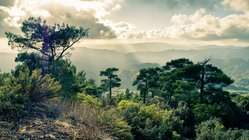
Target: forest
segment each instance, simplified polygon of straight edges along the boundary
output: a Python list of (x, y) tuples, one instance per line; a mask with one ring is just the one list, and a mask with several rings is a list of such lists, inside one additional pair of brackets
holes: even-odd
[(21, 30), (22, 34), (17, 34), (10, 32), (4, 33), (8, 39), (8, 45), (12, 48), (17, 48), (19, 52), (14, 61), (19, 64), (13, 70), (0, 74), (0, 139), (79, 139), (150, 140), (189, 140), (193, 139), (202, 140), (218, 140), (222, 139), (237, 140), (249, 140), (249, 97), (247, 94), (231, 93), (224, 89), (235, 82), (230, 76), (225, 74), (222, 69), (210, 63), (213, 58), (207, 58), (200, 62), (194, 62), (187, 58), (174, 59), (167, 62), (162, 66), (140, 69), (135, 79), (132, 84), (136, 90), (125, 88), (120, 89), (122, 80), (119, 76), (119, 68), (111, 67), (103, 70), (95, 74), (100, 76), (102, 80), (99, 83), (93, 79), (87, 79), (85, 71), (78, 71), (76, 66), (71, 63), (70, 56), (70, 50), (81, 40), (88, 37), (88, 32), (90, 29), (62, 24), (49, 25), (46, 21), (39, 18), (30, 17), (30, 18), (22, 22)]

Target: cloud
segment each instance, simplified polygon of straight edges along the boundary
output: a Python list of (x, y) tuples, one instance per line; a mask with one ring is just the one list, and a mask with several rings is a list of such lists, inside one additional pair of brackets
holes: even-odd
[(213, 15), (207, 14), (205, 9), (199, 9), (193, 15), (180, 14), (172, 16), (171, 21), (174, 25), (167, 26), (164, 28), (156, 28), (146, 31), (140, 31), (136, 32), (132, 31), (123, 32), (122, 37), (124, 38), (126, 37), (132, 39), (142, 38), (153, 39), (184, 39), (207, 40), (215, 40), (230, 39), (245, 40), (249, 41), (249, 15), (245, 14), (234, 14), (223, 17), (218, 17)]
[[(67, 23), (71, 25), (82, 26), (86, 28), (90, 28), (90, 38), (104, 39), (108, 38), (129, 39), (166, 39), (171, 38), (184, 39), (207, 40), (233, 39), (244, 40), (249, 40), (248, 36), (249, 34), (249, 0), (152, 0), (74, 0), (15, 0), (17, 1), (12, 0), (8, 2), (0, 2), (0, 29), (1, 27), (0, 36), (6, 31), (17, 32), (21, 25), (21, 22), (31, 16), (37, 17), (39, 16), (51, 23)], [(181, 9), (177, 13), (173, 12), (169, 23), (166, 27), (161, 26), (161, 28), (155, 27), (149, 30), (139, 30), (136, 28), (140, 22), (137, 25), (122, 21), (116, 21), (109, 19), (110, 15), (116, 11), (122, 9), (123, 6), (131, 6), (131, 4), (138, 5), (145, 5), (150, 6), (158, 10), (157, 8), (162, 8), (167, 10), (172, 9)], [(237, 12), (220, 15), (209, 10), (215, 7), (217, 11), (217, 6), (220, 7), (218, 11), (222, 11), (225, 8), (243, 12)], [(134, 18), (135, 13), (129, 13), (129, 17)], [(179, 12), (188, 8), (186, 13)], [(145, 25), (149, 25), (153, 23), (141, 23)], [(137, 10), (146, 10), (151, 11), (145, 8)], [(144, 14), (147, 11), (140, 11)], [(158, 13), (162, 17), (164, 13), (162, 14)], [(193, 14), (189, 14), (190, 11)]]
[[(247, 39), (248, 41), (249, 29), (249, 16), (245, 14), (236, 14), (230, 15), (223, 17), (222, 18), (211, 15), (206, 15), (202, 12), (200, 10), (195, 13), (196, 14), (190, 15), (185, 15), (183, 16), (187, 17), (188, 24), (180, 24), (174, 21), (174, 15), (172, 19), (175, 23), (176, 24), (167, 28), (168, 32), (167, 37), (177, 38), (182, 37), (182, 38), (201, 39), (207, 40), (228, 39), (236, 39), (243, 40)], [(203, 13), (201, 14), (197, 14), (199, 13)]]
[(0, 3), (0, 5), (5, 6), (10, 6), (14, 4), (15, 0), (1, 0)]
[(171, 21), (172, 22), (176, 24), (184, 24), (196, 22), (200, 20), (206, 13), (206, 11), (203, 7), (202, 9), (200, 9), (197, 11), (192, 15), (179, 14), (177, 15), (172, 16)]
[[(21, 22), (29, 17), (40, 17), (46, 20), (50, 23), (61, 23), (63, 22), (72, 25), (82, 26), (86, 28), (90, 28), (89, 33), (89, 38), (115, 38), (116, 36), (114, 31), (109, 27), (101, 23), (101, 19), (108, 15), (112, 12), (121, 8), (120, 3), (124, 0), (97, 0), (93, 1), (81, 0), (32, 0), (33, 1), (27, 0), (16, 0), (12, 6), (0, 5), (0, 17), (2, 17), (0, 20), (0, 28), (5, 29), (11, 29), (11, 30), (20, 28)], [(1, 30), (1, 34), (3, 34), (4, 30)]]
[(109, 27), (114, 31), (117, 36), (118, 39), (130, 38), (125, 35), (129, 32), (132, 32), (134, 30), (135, 26), (132, 24), (125, 22), (121, 22), (123, 21), (115, 23), (111, 20), (103, 20), (103, 22), (102, 20), (103, 24)]
[(130, 3), (135, 4), (145, 5), (149, 5), (154, 7), (171, 9), (176, 10), (182, 9), (197, 8), (197, 9), (202, 8), (211, 9), (215, 8), (220, 1), (221, 0), (126, 0)]
[(222, 5), (226, 8), (239, 11), (242, 11), (246, 13), (249, 13), (249, 1), (247, 0), (223, 0), (222, 3)]
[(183, 14), (177, 14), (179, 15), (175, 15), (171, 18), (171, 22), (178, 24), (185, 24), (189, 22), (189, 19), (187, 15)]

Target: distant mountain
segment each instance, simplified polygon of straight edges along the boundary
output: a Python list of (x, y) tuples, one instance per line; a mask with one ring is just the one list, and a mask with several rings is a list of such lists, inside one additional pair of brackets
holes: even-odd
[(184, 49), (184, 47), (176, 46), (170, 44), (157, 42), (148, 42), (146, 43), (132, 43), (126, 44), (128, 43), (113, 44), (101, 45), (87, 46), (87, 48), (94, 49), (102, 49), (113, 50), (124, 53), (139, 52), (154, 52), (167, 50), (172, 49)]
[[(131, 79), (134, 79), (139, 69), (151, 67), (154, 67), (161, 66), (156, 63), (146, 63), (142, 64), (138, 61), (137, 60), (136, 56), (134, 55), (123, 53), (117, 51), (109, 50), (94, 49), (84, 48), (76, 48), (72, 54), (71, 59), (72, 61), (76, 66), (79, 70), (83, 70), (88, 74), (86, 75), (90, 78), (96, 79), (98, 81), (100, 80), (99, 71), (104, 70), (109, 67), (116, 67), (120, 69), (120, 76), (123, 80), (122, 86), (125, 87), (131, 87), (131, 82), (130, 84)], [(127, 81), (128, 79), (128, 82), (124, 82)]]
[(16, 56), (16, 54), (10, 53), (0, 53), (0, 68), (1, 72), (8, 72), (15, 67), (16, 63), (15, 64), (14, 60)]
[[(238, 86), (231, 89), (249, 89), (249, 47), (230, 47), (208, 46), (200, 47), (200, 49), (185, 50), (177, 48), (178, 49), (171, 49), (177, 47), (168, 45), (170, 44), (160, 43), (140, 43), (138, 44), (128, 44), (119, 46), (111, 45), (109, 49), (103, 49), (108, 46), (106, 46), (101, 49), (100, 46), (96, 46), (97, 49), (81, 47), (76, 47), (72, 53), (71, 58), (74, 65), (80, 70), (86, 71), (88, 77), (100, 81), (99, 72), (109, 67), (116, 67), (120, 69), (120, 73), (119, 74), (122, 79), (122, 83), (123, 87), (132, 88), (132, 82), (135, 78), (137, 73), (138, 73), (139, 69), (151, 67), (157, 67), (164, 64), (168, 61), (179, 58), (188, 58), (194, 61), (194, 62), (198, 62), (210, 57), (212, 58), (212, 63), (217, 66), (223, 69), (225, 73), (226, 73), (236, 80), (234, 86)], [(0, 53), (0, 69), (5, 72), (9, 71), (16, 65), (14, 61), (16, 54)], [(129, 49), (134, 51), (128, 51), (123, 48)], [(121, 48), (114, 49), (118, 47)]]
[(229, 75), (236, 80), (235, 85), (239, 86), (241, 80), (246, 81), (243, 75), (248, 75), (249, 80), (249, 64), (247, 61), (249, 58), (249, 47), (247, 48), (229, 47), (225, 48), (216, 46), (208, 46), (201, 49), (195, 50), (176, 50), (152, 51), (134, 52), (130, 53), (122, 52), (111, 50), (93, 49), (85, 48), (76, 48), (71, 58), (74, 64), (80, 69), (84, 69), (88, 75), (90, 77), (99, 81), (100, 79), (99, 75), (99, 71), (107, 68), (108, 67), (117, 67), (121, 70), (119, 74), (123, 81), (123, 87), (132, 88), (131, 84), (137, 74), (139, 69), (151, 67), (157, 67), (164, 64), (168, 61), (175, 59), (184, 57), (192, 60), (196, 62), (201, 61), (207, 58), (211, 57), (213, 64), (221, 68)]
[(126, 69), (133, 65), (140, 63), (135, 59), (137, 58), (130, 56), (131, 57), (127, 57), (127, 54), (116, 51), (110, 50), (91, 49), (87, 48), (76, 48), (72, 54), (71, 59), (74, 65), (75, 64), (79, 70), (83, 70), (88, 74), (86, 75), (90, 78), (96, 79), (98, 82), (100, 79), (99, 72), (102, 70), (104, 70), (109, 67), (116, 67), (120, 69)]
[(130, 53), (131, 56), (135, 56), (138, 61), (143, 63), (146, 62), (154, 63), (165, 64), (165, 62), (169, 61), (173, 59), (184, 57), (188, 58), (194, 61), (202, 61), (203, 59), (211, 57), (211, 58), (220, 59), (234, 59), (238, 58), (242, 59), (247, 60), (249, 59), (249, 47), (245, 48), (235, 48), (237, 47), (231, 48), (221, 48), (216, 47), (212, 48), (203, 49), (193, 50), (168, 50), (156, 52), (142, 52)]

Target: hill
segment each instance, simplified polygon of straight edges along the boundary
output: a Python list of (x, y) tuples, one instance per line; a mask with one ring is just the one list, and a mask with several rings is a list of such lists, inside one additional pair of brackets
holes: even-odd
[[(179, 58), (188, 58), (196, 62), (198, 62), (210, 57), (213, 59), (211, 63), (221, 68), (224, 72), (232, 77), (235, 81), (234, 86), (230, 88), (233, 90), (246, 92), (249, 87), (249, 61), (249, 47), (233, 47), (207, 46), (199, 47), (199, 49), (195, 49), (185, 50), (178, 47), (163, 43), (136, 43), (134, 44), (125, 44), (119, 46), (114, 44), (110, 45), (109, 49), (107, 45), (99, 46), (93, 46), (90, 48), (80, 47), (76, 47), (72, 52), (71, 59), (73, 64), (77, 66), (78, 70), (83, 70), (87, 73), (87, 77), (90, 78), (96, 79), (97, 82), (100, 81), (99, 71), (103, 70), (109, 67), (116, 67), (120, 69), (120, 73), (119, 74), (122, 80), (122, 88), (132, 88), (132, 81), (134, 80), (139, 69), (151, 67), (157, 67), (164, 64), (168, 61)], [(0, 69), (4, 72), (6, 72), (13, 68), (17, 64), (13, 60), (16, 54), (0, 53)]]

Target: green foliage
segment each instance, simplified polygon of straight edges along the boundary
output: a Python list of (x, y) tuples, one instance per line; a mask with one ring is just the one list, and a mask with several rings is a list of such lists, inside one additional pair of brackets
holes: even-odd
[(145, 105), (146, 101), (146, 97), (148, 94), (150, 90), (152, 93), (152, 97), (154, 97), (155, 91), (156, 93), (155, 88), (157, 88), (159, 86), (158, 79), (159, 79), (158, 70), (161, 70), (158, 68), (150, 68), (146, 69), (141, 69), (134, 82), (133, 81), (133, 86), (137, 86), (137, 88), (140, 92), (141, 96), (143, 96), (143, 102)]
[(42, 65), (41, 62), (41, 58), (39, 54), (32, 52), (33, 53), (24, 52), (22, 53), (18, 53), (16, 59), (15, 57), (15, 62), (19, 62), (23, 63), (28, 66), (28, 67), (30, 70), (31, 71), (37, 69), (41, 69)]
[[(187, 59), (177, 59), (167, 63), (164, 67), (165, 71), (159, 78), (163, 81), (164, 85), (162, 90), (167, 91), (165, 92), (169, 94), (168, 96), (168, 100), (171, 101), (171, 97), (173, 94), (180, 93), (197, 93), (198, 89), (200, 89), (200, 93), (199, 95), (202, 103), (203, 101), (203, 95), (205, 99), (207, 99), (211, 97), (214, 92), (212, 91), (217, 90), (222, 90), (222, 88), (227, 86), (234, 82), (233, 81), (233, 80), (225, 74), (218, 68), (209, 64), (204, 63), (206, 64), (199, 63), (195, 64), (189, 60)], [(220, 93), (224, 93), (222, 92), (217, 92)], [(209, 100), (204, 100), (207, 101)]]
[(28, 66), (30, 72), (36, 69), (42, 69), (42, 75), (49, 74), (57, 81), (59, 81), (61, 85), (61, 94), (62, 98), (70, 100), (75, 99), (77, 92), (83, 92), (86, 85), (86, 80), (84, 71), (76, 72), (76, 67), (72, 65), (70, 61), (62, 59), (68, 54), (68, 50), (77, 42), (82, 38), (87, 37), (88, 33), (88, 29), (84, 29), (83, 27), (76, 28), (78, 27), (61, 24), (63, 25), (56, 24), (52, 25), (48, 25), (46, 21), (39, 18), (30, 17), (28, 20), (23, 21), (21, 28), (23, 35), (17, 35), (13, 33), (6, 32), (6, 36), (9, 40), (8, 43), (11, 47), (16, 48), (27, 51), (19, 53), (15, 61), (24, 64)]
[(57, 82), (49, 75), (42, 76), (41, 74), (41, 70), (36, 69), (36, 70), (30, 72), (27, 66), (23, 65), (23, 66), (19, 65), (15, 71), (13, 71), (11, 75), (5, 76), (4, 81), (4, 82), (0, 87), (0, 103), (1, 105), (0, 110), (0, 114), (3, 115), (3, 114), (12, 116), (12, 117), (19, 114), (24, 110), (33, 106), (38, 103), (43, 102), (47, 100), (56, 96), (60, 90), (61, 89), (61, 85)]
[(86, 81), (84, 90), (87, 94), (92, 95), (96, 97), (100, 97), (101, 95), (100, 94), (100, 90), (98, 86), (96, 84), (95, 80), (91, 79), (90, 79)]
[(171, 61), (166, 63), (166, 64), (163, 68), (167, 70), (171, 70), (176, 69), (183, 68), (187, 66), (191, 65), (194, 63), (190, 60), (185, 58), (178, 58), (180, 59), (171, 60)]
[(198, 125), (196, 129), (197, 137), (196, 139), (199, 140), (205, 140), (209, 139), (216, 140), (224, 139), (235, 140), (247, 140), (249, 136), (249, 131), (247, 130), (237, 130), (239, 129), (231, 130), (233, 129), (226, 130), (224, 126), (221, 123), (219, 119), (215, 118), (203, 122), (199, 125)]
[[(76, 67), (68, 60), (64, 60), (60, 59), (60, 60), (54, 62), (49, 65), (48, 69), (47, 74), (49, 74), (57, 81), (61, 84), (61, 97), (65, 100), (69, 100), (74, 101), (72, 100), (76, 99), (76, 94), (80, 92), (85, 92), (89, 94), (96, 94), (93, 92), (98, 92), (96, 88), (98, 88), (94, 84), (94, 82), (88, 81), (86, 79), (86, 75), (84, 71), (81, 71), (77, 72)], [(16, 59), (17, 62), (20, 62), (28, 66), (29, 70), (30, 71), (34, 70), (38, 68), (42, 68), (41, 62), (41, 58), (38, 54), (32, 53), (19, 53)], [(22, 67), (18, 65), (17, 69), (22, 69)], [(90, 88), (92, 87), (93, 89)]]
[(180, 134), (179, 134), (175, 131), (173, 131), (172, 138), (175, 140), (180, 140), (181, 136)]
[[(6, 81), (6, 85), (8, 85), (11, 87), (17, 87), (20, 94), (22, 94), (26, 96), (30, 99), (31, 102), (42, 102), (50, 98), (55, 96), (59, 91), (61, 89), (61, 85), (57, 82), (49, 75), (42, 76), (41, 71), (42, 70), (38, 70), (38, 69), (31, 72), (29, 71), (28, 67), (24, 66), (23, 69), (17, 69), (13, 74), (13, 75), (7, 83)], [(28, 74), (31, 73), (31, 75)]]
[(86, 75), (84, 71), (77, 72), (75, 66), (71, 64), (71, 62), (67, 60), (60, 60), (58, 61), (57, 61), (50, 66), (50, 72), (53, 77), (58, 81), (59, 81), (62, 86), (61, 91), (61, 96), (63, 100), (69, 100), (74, 101), (72, 100), (76, 99), (77, 93), (85, 92), (86, 82)]
[(114, 139), (125, 140), (131, 140), (133, 139), (133, 135), (131, 133), (131, 127), (126, 123), (128, 122), (123, 121), (119, 121), (115, 123), (113, 127), (112, 134), (113, 132)]
[(77, 96), (77, 101), (79, 101), (84, 104), (90, 105), (96, 107), (101, 107), (101, 104), (98, 100), (98, 99), (90, 95), (87, 95), (83, 93), (78, 93)]
[(213, 139), (215, 138), (215, 135), (216, 133), (225, 129), (223, 125), (221, 123), (219, 119), (215, 118), (213, 119), (211, 119), (203, 122), (199, 125), (198, 125), (196, 129), (197, 137), (198, 140)]
[(118, 115), (119, 113), (114, 109), (108, 109), (110, 110), (102, 111), (99, 115), (99, 120), (98, 124), (101, 126), (105, 127), (104, 130), (105, 131), (109, 133), (114, 139), (129, 140), (133, 139), (133, 137), (131, 133), (131, 127), (124, 121), (123, 121), (122, 117)]
[(10, 77), (10, 74), (8, 73), (1, 73), (0, 76), (0, 86), (6, 85), (5, 84), (5, 82), (8, 77)]
[(127, 100), (123, 100), (119, 102), (117, 108), (117, 109), (124, 110), (129, 109), (127, 108), (135, 107), (139, 108), (140, 106), (140, 104), (138, 103)]
[[(249, 128), (248, 110), (249, 100), (247, 96), (232, 95), (222, 89), (234, 82), (232, 79), (215, 66), (206, 63), (210, 60), (199, 63), (193, 63), (190, 59), (181, 58), (167, 62), (165, 66), (154, 68), (141, 69), (133, 84), (139, 91), (121, 90), (116, 92), (112, 98), (112, 89), (120, 87), (121, 79), (117, 76), (118, 68), (110, 68), (100, 72), (100, 76), (104, 76), (99, 87), (93, 79), (86, 80), (86, 73), (83, 71), (77, 71), (75, 66), (68, 59), (61, 59), (66, 51), (83, 36), (87, 35), (87, 30), (66, 25), (59, 25), (49, 26), (40, 19), (31, 18), (23, 23), (22, 29), (24, 36), (15, 35), (11, 33), (6, 33), (11, 46), (37, 51), (30, 53), (19, 53), (15, 62), (22, 62), (10, 73), (0, 74), (0, 116), (8, 116), (14, 118), (19, 118), (26, 113), (30, 113), (31, 108), (56, 96), (61, 97), (56, 99), (57, 103), (60, 102), (59, 107), (63, 108), (62, 114), (67, 114), (74, 125), (91, 128), (93, 130), (100, 130), (109, 134), (112, 139), (140, 139), (144, 140), (183, 139), (197, 139), (201, 140), (212, 139), (248, 139), (249, 135), (248, 130), (241, 130)], [(100, 95), (101, 93), (109, 91), (109, 97)], [(66, 102), (65, 106), (61, 105)]]
[(180, 118), (172, 115), (172, 111), (165, 110), (161, 109), (154, 104), (152, 104), (148, 106), (142, 105), (138, 103), (126, 100), (122, 100), (118, 105), (117, 108), (121, 113), (124, 117), (124, 118), (128, 123), (128, 124), (132, 126), (132, 132), (135, 136), (135, 139), (173, 139), (174, 136), (175, 138), (180, 135), (177, 135), (173, 136), (173, 131), (177, 131), (175, 133), (182, 129), (181, 126), (183, 122)]
[(174, 90), (173, 91), (172, 99), (174, 102), (172, 103), (171, 101), (171, 105), (175, 106), (182, 101), (186, 102), (189, 105), (193, 105), (197, 103), (198, 103), (199, 93), (195, 88), (196, 88), (196, 84), (193, 82), (188, 82), (180, 80), (176, 80), (173, 84), (172, 82), (172, 86)]
[(66, 54), (68, 49), (70, 48), (77, 42), (82, 38), (87, 36), (88, 34), (88, 29), (84, 29), (83, 27), (76, 28), (78, 27), (61, 24), (63, 25), (56, 24), (52, 25), (48, 25), (46, 21), (39, 18), (30, 17), (28, 20), (23, 21), (21, 28), (23, 35), (17, 35), (13, 33), (7, 32), (6, 31), (6, 36), (9, 40), (8, 44), (12, 47), (26, 50), (30, 50), (38, 52), (40, 56), (41, 55), (48, 57), (47, 61), (52, 62), (55, 60), (58, 60), (62, 58)]
[(243, 110), (248, 111), (249, 111), (249, 96), (243, 96), (238, 94), (238, 96), (237, 94), (234, 98), (233, 96), (233, 99), (237, 105), (243, 109)]
[(201, 122), (209, 119), (215, 114), (216, 114), (217, 110), (216, 111), (216, 106), (214, 105), (200, 104), (198, 104), (194, 106), (193, 111), (195, 115), (195, 117), (197, 121), (197, 122)]
[(100, 74), (100, 76), (104, 76), (108, 78), (104, 79), (102, 79), (101, 82), (102, 83), (101, 87), (102, 87), (104, 91), (108, 91), (109, 89), (109, 96), (111, 99), (112, 95), (112, 88), (119, 87), (120, 87), (121, 83), (120, 85), (121, 79), (117, 76), (119, 75), (115, 74), (119, 69), (115, 68), (108, 68), (104, 71), (101, 71)]
[(186, 102), (182, 101), (181, 100), (178, 104), (177, 108), (174, 111), (173, 109), (172, 116), (180, 117), (178, 118), (183, 121), (182, 123), (182, 127), (179, 128), (182, 130), (178, 130), (178, 132), (182, 137), (191, 138), (195, 136), (195, 120), (196, 122), (194, 114), (192, 110), (188, 105)]
[(114, 98), (112, 98), (115, 103), (115, 107), (120, 101), (125, 100), (135, 100), (134, 97), (135, 93), (132, 92), (128, 89), (127, 88), (124, 92), (123, 90), (121, 91), (116, 92), (115, 96), (112, 97)]
[[(242, 119), (241, 110), (233, 103), (221, 103), (217, 104), (198, 104), (194, 106), (193, 111), (195, 115), (195, 117), (198, 123), (205, 121), (213, 117), (215, 117), (220, 118), (223, 124), (227, 127), (233, 127), (240, 126), (241, 124), (240, 119)], [(237, 119), (234, 119), (235, 118)]]

